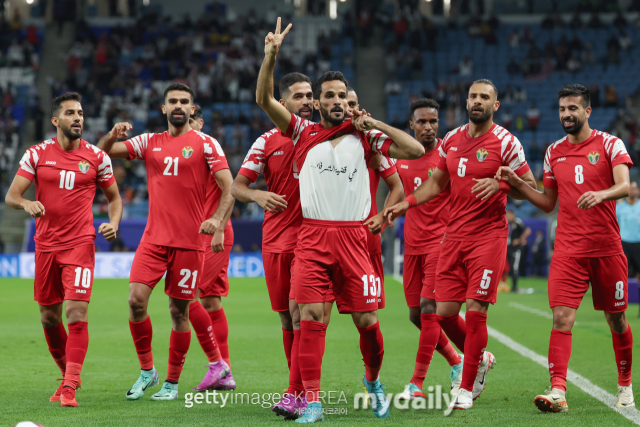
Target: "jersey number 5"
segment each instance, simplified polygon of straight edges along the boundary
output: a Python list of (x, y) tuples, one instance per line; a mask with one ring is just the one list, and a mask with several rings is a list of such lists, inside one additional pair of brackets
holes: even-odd
[(469, 160), (466, 158), (460, 158), (460, 159), (458, 167), (458, 176), (461, 177), (465, 177), (466, 169), (466, 165), (465, 163)]

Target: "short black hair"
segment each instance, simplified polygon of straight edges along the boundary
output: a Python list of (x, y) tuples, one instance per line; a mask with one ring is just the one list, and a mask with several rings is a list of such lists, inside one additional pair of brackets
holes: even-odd
[(351, 86), (347, 86), (347, 92), (355, 92), (355, 89)]
[(477, 84), (486, 84), (492, 86), (496, 95), (496, 100), (498, 97), (498, 90), (496, 86), (491, 80), (487, 79), (478, 79), (472, 83), (472, 85)]
[(164, 99), (165, 101), (167, 96), (170, 91), (184, 91), (189, 93), (191, 97), (191, 100), (194, 101), (195, 96), (193, 90), (188, 86), (182, 83), (171, 83), (165, 90), (163, 96), (163, 101)]
[(349, 82), (344, 76), (342, 72), (336, 71), (328, 71), (323, 73), (320, 77), (316, 82), (313, 88), (313, 93), (314, 99), (319, 99), (321, 95), (322, 91), (322, 84), (325, 82), (338, 80), (344, 83), (347, 88), (349, 87)]
[(194, 112), (191, 116), (191, 118), (195, 120), (199, 120), (203, 118), (203, 115), (202, 110), (199, 104), (194, 104), (195, 108)]
[(279, 83), (279, 87), (280, 97), (283, 99), (289, 95), (291, 86), (297, 83), (304, 82), (310, 83), (308, 84), (312, 86), (312, 83), (310, 78), (303, 74), (298, 72), (294, 72), (284, 75)]
[(590, 106), (590, 92), (588, 88), (579, 84), (571, 84), (563, 87), (558, 91), (558, 100), (566, 97), (575, 96), (581, 96), (581, 103), (585, 109)]
[(75, 92), (67, 92), (53, 99), (51, 105), (51, 116), (56, 118), (61, 108), (61, 104), (66, 101), (76, 101), (81, 103), (83, 97), (79, 93)]
[(440, 106), (438, 102), (432, 99), (427, 98), (423, 98), (412, 102), (410, 106), (410, 111), (412, 119), (416, 109), (423, 108), (432, 108), (439, 112)]

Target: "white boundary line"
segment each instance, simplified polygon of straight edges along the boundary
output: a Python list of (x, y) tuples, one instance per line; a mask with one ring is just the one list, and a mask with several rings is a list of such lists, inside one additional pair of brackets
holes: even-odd
[[(635, 408), (616, 408), (617, 398), (603, 389), (597, 386), (587, 379), (569, 369), (567, 372), (567, 380), (594, 398), (600, 401), (609, 407), (634, 423), (640, 426), (640, 412)], [(487, 327), (489, 335), (490, 336), (516, 352), (548, 369), (548, 359), (538, 354), (518, 343), (509, 337), (491, 327)]]
[[(521, 304), (514, 302), (510, 302), (508, 305), (515, 308), (534, 314), (544, 317), (551, 320), (553, 319), (553, 314), (548, 312), (547, 312), (534, 308)], [(579, 325), (579, 322), (575, 321), (573, 325)]]
[[(572, 383), (583, 391), (604, 404), (637, 425), (640, 425), (640, 411), (636, 408), (616, 408), (617, 398), (603, 389), (594, 384), (586, 378), (569, 369), (567, 370), (567, 380)], [(514, 351), (527, 358), (548, 369), (548, 358), (540, 355), (515, 341), (506, 335), (491, 327), (487, 326), (488, 335)], [(465, 313), (460, 311), (460, 315), (464, 317)]]

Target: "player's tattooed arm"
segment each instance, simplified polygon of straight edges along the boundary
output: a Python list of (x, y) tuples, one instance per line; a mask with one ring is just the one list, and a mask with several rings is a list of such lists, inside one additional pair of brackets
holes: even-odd
[(613, 169), (614, 185), (608, 189), (599, 191), (589, 191), (584, 193), (577, 201), (579, 208), (587, 210), (592, 208), (604, 201), (617, 200), (628, 196), (630, 185), (629, 168), (627, 164), (618, 164)]
[(121, 142), (115, 142), (119, 139), (129, 138), (127, 132), (132, 129), (132, 125), (126, 122), (122, 122), (120, 123), (116, 123), (110, 132), (109, 132), (99, 140), (97, 147), (106, 152), (111, 158), (127, 158), (129, 155), (128, 150), (125, 144)]
[(121, 197), (118, 190), (117, 184), (115, 182), (107, 188), (102, 189), (108, 201), (108, 209), (109, 223), (103, 223), (99, 226), (98, 233), (103, 235), (105, 239), (109, 242), (113, 241), (116, 237), (120, 222), (122, 217), (123, 205)]
[(373, 118), (364, 109), (360, 112), (356, 111), (352, 117), (352, 122), (355, 128), (361, 131), (377, 130), (385, 134), (393, 141), (389, 147), (388, 153), (389, 157), (399, 159), (417, 159), (423, 156), (425, 152), (424, 147), (414, 138), (405, 132), (399, 129), (393, 127)]
[(238, 200), (244, 203), (257, 202), (262, 208), (271, 213), (281, 212), (285, 210), (288, 204), (285, 198), (287, 195), (279, 195), (275, 193), (248, 188), (252, 181), (246, 175), (238, 174), (233, 183), (231, 190), (231, 194)]
[(223, 222), (225, 218), (228, 220), (230, 214), (229, 212), (233, 207), (235, 200), (230, 191), (233, 182), (233, 178), (229, 169), (222, 169), (215, 172), (214, 174), (217, 184), (221, 191), (220, 201), (217, 208), (212, 217), (204, 221), (201, 225), (199, 233), (207, 235), (214, 235), (221, 228), (223, 229), (226, 224)]
[(379, 233), (383, 230), (383, 226), (385, 222), (385, 218), (383, 214), (385, 209), (401, 202), (404, 196), (404, 189), (400, 178), (397, 172), (385, 178), (383, 178), (390, 191), (385, 202), (385, 205), (382, 211), (368, 219), (364, 224), (368, 226), (370, 232), (375, 235)]
[[(543, 193), (532, 187), (530, 183), (517, 176), (517, 175), (512, 169), (507, 166), (501, 166), (497, 172), (495, 178), (507, 182), (521, 194), (525, 199), (530, 201), (535, 206), (547, 213), (550, 213), (555, 207), (557, 202), (558, 194), (557, 188), (545, 188)], [(527, 174), (523, 174), (524, 178)]]
[(31, 184), (30, 180), (20, 175), (16, 175), (5, 197), (5, 203), (14, 209), (19, 210), (23, 210), (34, 218), (39, 218), (45, 214), (45, 208), (41, 202), (28, 200), (22, 197)]
[(436, 168), (431, 177), (420, 185), (415, 192), (410, 195), (403, 201), (393, 206), (384, 209), (384, 215), (387, 226), (393, 226), (393, 220), (398, 217), (403, 215), (407, 212), (409, 208), (417, 206), (430, 201), (443, 191), (450, 179), (449, 172)]
[(281, 104), (274, 98), (274, 82), (273, 75), (275, 67), (276, 57), (284, 38), (292, 27), (290, 23), (282, 33), (281, 30), (281, 18), (278, 18), (275, 33), (269, 32), (265, 39), (265, 56), (258, 75), (256, 93), (256, 102), (267, 114), (279, 130), (286, 132), (289, 126), (291, 119), (291, 113)]

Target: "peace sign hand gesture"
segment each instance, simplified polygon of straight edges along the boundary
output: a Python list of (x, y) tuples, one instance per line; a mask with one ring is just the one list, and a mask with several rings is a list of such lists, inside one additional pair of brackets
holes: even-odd
[(277, 23), (275, 33), (269, 32), (265, 39), (265, 55), (276, 55), (279, 50), (281, 45), (284, 38), (288, 33), (292, 26), (291, 22), (281, 34), (281, 20), (280, 16), (277, 20)]

